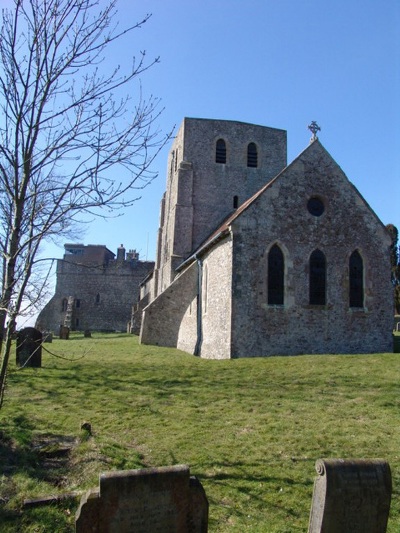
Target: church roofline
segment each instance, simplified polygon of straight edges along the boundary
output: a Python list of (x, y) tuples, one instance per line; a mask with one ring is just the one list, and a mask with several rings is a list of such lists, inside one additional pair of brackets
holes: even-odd
[[(194, 253), (193, 253), (176, 268), (177, 273), (192, 262), (198, 257), (205, 253), (209, 248), (222, 238), (229, 233), (229, 229), (233, 222), (245, 211), (270, 187), (279, 179), (281, 175), (288, 171), (306, 152), (310, 150), (316, 145), (320, 146), (337, 166), (346, 178), (351, 186), (359, 197), (360, 197), (376, 219), (386, 231), (388, 231), (386, 227), (355, 186), (348, 178), (340, 166), (322, 144), (317, 137), (296, 156), (296, 157), (273, 178), (251, 197), (238, 207), (235, 212), (228, 216), (222, 224), (200, 245)], [(235, 121), (226, 121), (230, 123)], [(201, 120), (208, 120), (206, 119), (198, 119)]]
[(205, 253), (210, 247), (223, 238), (229, 233), (229, 227), (216, 232), (208, 239), (198, 249), (179, 265), (175, 270), (179, 272), (192, 263)]
[[(256, 199), (260, 196), (285, 172), (308, 150), (314, 143), (318, 143), (322, 146), (318, 139), (316, 139), (308, 146), (290, 163), (285, 167), (273, 178), (268, 182), (251, 197), (238, 207), (233, 214), (230, 215), (221, 226), (217, 229), (215, 233), (222, 231), (224, 227), (228, 228), (232, 223), (236, 219), (249, 207), (254, 203)], [(214, 234), (212, 234), (209, 239), (212, 238)]]
[[(264, 191), (270, 187), (280, 175), (292, 165), (309, 147), (308, 146), (288, 165), (271, 180), (268, 182), (258, 191), (251, 197), (238, 207), (235, 212), (228, 216), (222, 224), (198, 247), (196, 251), (192, 254), (177, 267), (175, 271), (179, 272), (195, 260), (209, 249), (214, 244), (228, 233), (231, 225), (258, 197), (262, 195)], [(312, 142), (318, 142), (317, 139)]]

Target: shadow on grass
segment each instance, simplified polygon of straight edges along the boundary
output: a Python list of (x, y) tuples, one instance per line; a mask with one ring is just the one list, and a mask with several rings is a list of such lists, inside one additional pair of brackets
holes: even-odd
[[(221, 508), (226, 516), (226, 520), (238, 519), (240, 523), (247, 523), (254, 509), (262, 510), (262, 514), (265, 515), (265, 523), (268, 524), (268, 517), (281, 515), (283, 520), (294, 520), (297, 524), (302, 523), (307, 527), (308, 513), (308, 503), (304, 509), (294, 501), (289, 492), (293, 486), (293, 493), (310, 494), (309, 503), (311, 503), (313, 480), (309, 479), (299, 480), (293, 477), (281, 476), (274, 474), (268, 476), (268, 465), (259, 463), (253, 464), (239, 461), (235, 462), (213, 463), (212, 467), (222, 471), (211, 474), (199, 475), (199, 479), (204, 483), (222, 487), (218, 492), (227, 496), (222, 502), (211, 495), (211, 491), (206, 490), (210, 508)], [(215, 518), (211, 512), (209, 524), (211, 530), (220, 523), (221, 517)], [(229, 500), (249, 502), (249, 505), (234, 506), (229, 504)], [(315, 460), (311, 459), (309, 463), (313, 464)]]
[(0, 453), (1, 473), (4, 475), (18, 471), (25, 471), (36, 465), (36, 459), (33, 454), (29, 451), (29, 446), (32, 436), (33, 424), (24, 416), (17, 416), (11, 421), (14, 426), (13, 439), (11, 439), (3, 429), (0, 433)]
[[(14, 427), (11, 438), (4, 429), (0, 433), (0, 462), (1, 466), (0, 497), (0, 523), (2, 532), (23, 531), (31, 523), (35, 523), (36, 517), (43, 511), (35, 509), (22, 511), (23, 501), (14, 477), (20, 475), (29, 479), (48, 483), (53, 486), (59, 488), (63, 486), (67, 478), (69, 457), (71, 451), (77, 442), (77, 438), (63, 435), (49, 434), (34, 435), (34, 425), (26, 416), (18, 416), (7, 422)], [(66, 524), (70, 522), (68, 515), (68, 508), (69, 502), (64, 502), (62, 506), (55, 505), (52, 509), (46, 510), (46, 514), (53, 513), (60, 523), (60, 529), (55, 527), (54, 531), (66, 531)], [(63, 517), (63, 511), (56, 510), (64, 506), (67, 514)]]
[[(21, 374), (13, 373), (13, 379), (17, 384), (20, 379), (27, 391), (34, 393), (43, 392), (55, 402), (57, 398), (65, 396), (65, 389), (81, 390), (85, 395), (89, 393), (95, 396), (99, 390), (107, 390), (127, 392), (136, 392), (139, 388), (148, 390), (156, 397), (165, 397), (179, 392), (180, 394), (191, 391), (192, 386), (200, 387), (197, 379), (169, 379), (153, 377), (135, 378), (134, 372), (130, 373), (107, 372), (108, 369), (92, 371), (87, 371), (80, 366), (75, 366), (73, 361), (68, 369), (57, 369), (44, 366), (40, 369), (34, 369), (37, 379), (27, 379)], [(62, 380), (62, 387), (54, 389), (48, 386), (47, 379)], [(210, 385), (203, 384), (203, 391), (209, 390)]]
[[(33, 436), (33, 423), (24, 416), (19, 416), (10, 421), (14, 424), (13, 439), (9, 437), (5, 431), (0, 432), (0, 455), (1, 473), (3, 477), (0, 493), (1, 502), (7, 501), (12, 495), (12, 488), (6, 479), (18, 473), (23, 473), (31, 478), (49, 483), (57, 487), (62, 486), (64, 477), (67, 471), (69, 456), (72, 449), (77, 443), (76, 437), (52, 434), (42, 434), (38, 436)], [(3, 493), (4, 487), (8, 494)]]
[(85, 337), (84, 332), (73, 332), (67, 340), (63, 339), (59, 339), (55, 337), (57, 340), (61, 340), (66, 342), (73, 341), (86, 341), (90, 342), (90, 340), (104, 340), (106, 341), (121, 338), (126, 338), (132, 335), (122, 332), (116, 333), (118, 332), (92, 332), (90, 337)]

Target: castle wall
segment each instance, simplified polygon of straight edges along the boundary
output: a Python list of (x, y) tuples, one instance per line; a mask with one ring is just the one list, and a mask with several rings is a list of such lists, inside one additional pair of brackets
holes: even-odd
[(77, 256), (68, 254), (64, 255), (64, 259), (57, 262), (57, 278), (55, 294), (39, 315), (37, 325), (40, 329), (58, 332), (59, 326), (65, 321), (67, 299), (73, 296), (74, 302), (71, 320), (71, 330), (112, 331), (126, 331), (128, 321), (130, 320), (132, 307), (139, 297), (139, 284), (153, 268), (154, 263), (135, 260), (125, 259), (121, 255), (113, 260), (113, 253), (100, 254), (88, 247), (87, 254)]
[[(232, 225), (234, 258), (232, 346), (232, 357), (312, 353), (367, 353), (392, 351), (393, 298), (389, 272), (389, 238), (384, 227), (341, 170), (318, 143), (305, 151)], [(285, 257), (285, 286), (284, 305), (267, 305), (268, 251), (275, 242), (279, 245)], [(326, 256), (327, 286), (326, 305), (309, 305), (309, 258), (314, 249), (320, 249)], [(349, 257), (354, 250), (358, 250), (364, 262), (364, 308), (349, 308)], [(325, 211), (321, 217), (314, 216), (307, 211), (307, 199), (316, 195), (324, 201)]]

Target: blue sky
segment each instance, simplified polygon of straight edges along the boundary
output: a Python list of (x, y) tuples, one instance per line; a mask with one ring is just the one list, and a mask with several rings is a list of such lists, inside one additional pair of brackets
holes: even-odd
[[(142, 76), (143, 94), (160, 97), (165, 108), (158, 125), (165, 133), (186, 116), (235, 120), (286, 129), (288, 134), (288, 162), (292, 161), (309, 143), (310, 133), (306, 126), (315, 119), (321, 127), (320, 140), (377, 214), (384, 224), (393, 223), (400, 229), (400, 103), (400, 1), (394, 0), (241, 0), (119, 0), (119, 21), (122, 26), (141, 19), (148, 12), (153, 16), (141, 29), (134, 32), (113, 50), (113, 61), (129, 65), (132, 55), (145, 48), (149, 59), (159, 55), (162, 61)], [(159, 215), (159, 202), (165, 189), (168, 146), (161, 152), (152, 168), (160, 174), (152, 184), (141, 192), (142, 198), (120, 218), (91, 224), (77, 241), (87, 244), (104, 244), (114, 252), (121, 243), (128, 249), (138, 249), (142, 259), (154, 259)], [(63, 240), (58, 248), (49, 248), (49, 253), (61, 258), (63, 251)]]

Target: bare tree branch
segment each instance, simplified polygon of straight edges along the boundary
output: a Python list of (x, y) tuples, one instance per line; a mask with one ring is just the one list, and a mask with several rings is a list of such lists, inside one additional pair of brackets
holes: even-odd
[(160, 58), (148, 59), (142, 50), (125, 73), (119, 64), (106, 71), (106, 53), (115, 42), (128, 37), (149, 20), (150, 15), (128, 27), (120, 29), (115, 20), (117, 0), (110, 0), (102, 9), (100, 0), (14, 0), (14, 9), (2, 11), (0, 53), (0, 247), (1, 260), (0, 338), (2, 342), (2, 359), (0, 367), (0, 406), (2, 402), (12, 336), (16, 318), (27, 303), (33, 305), (42, 293), (46, 276), (38, 268), (37, 256), (43, 241), (69, 234), (87, 215), (103, 217), (129, 206), (137, 199), (139, 190), (149, 184), (155, 176), (150, 169), (154, 158), (171, 135), (162, 136), (156, 126), (161, 111), (159, 100), (152, 96), (144, 98), (139, 77), (157, 63)]

